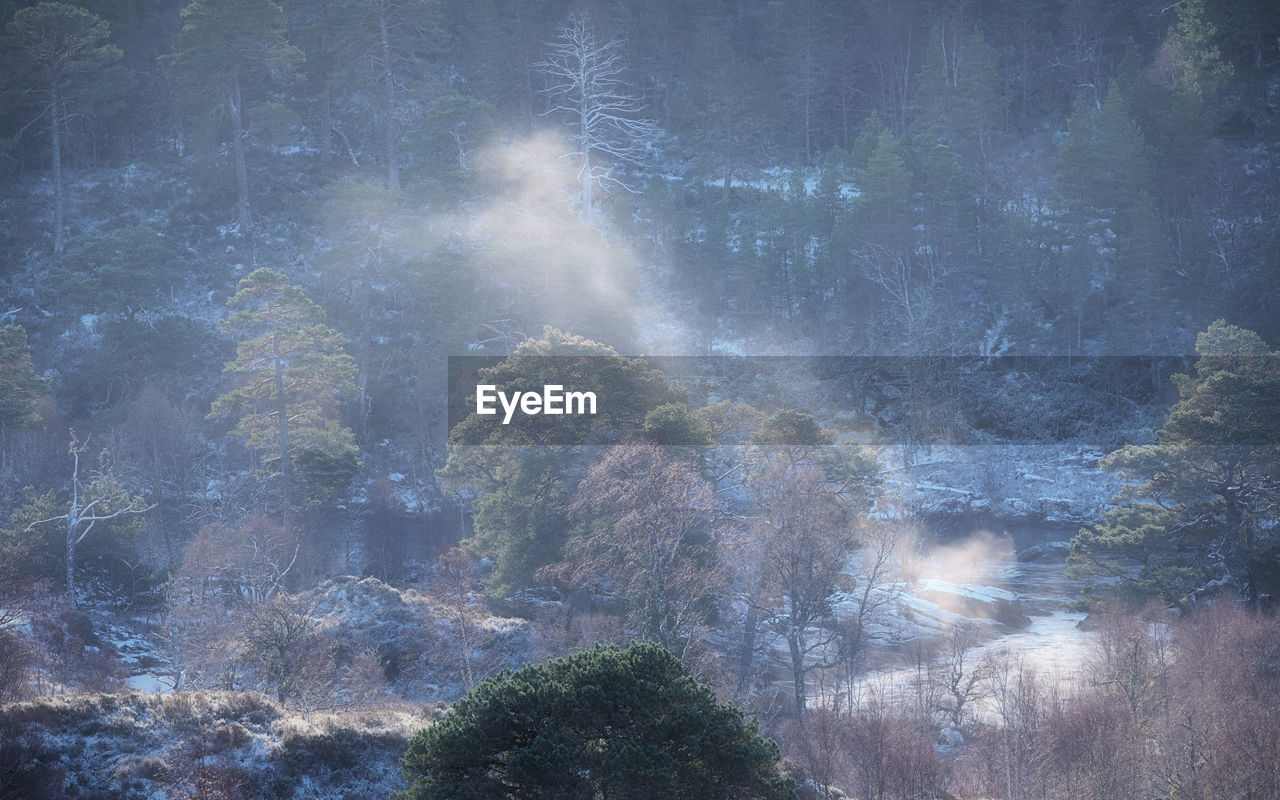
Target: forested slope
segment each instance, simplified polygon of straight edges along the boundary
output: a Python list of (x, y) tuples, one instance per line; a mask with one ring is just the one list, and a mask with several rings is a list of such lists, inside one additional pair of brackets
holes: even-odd
[[(891, 762), (822, 764), (821, 753), (868, 753), (869, 740), (894, 739), (924, 769), (901, 778), (899, 797), (1018, 795), (1058, 783), (1101, 798), (1250, 761), (1236, 797), (1268, 784), (1266, 720), (1223, 699), (1234, 685), (1274, 691), (1273, 617), (1225, 617), (1239, 656), (1200, 694), (1160, 682), (1199, 661), (1122, 622), (1099, 659), (1140, 661), (1152, 700), (1092, 686), (1058, 697), (1027, 677), (1028, 719), (1015, 719), (1011, 685), (1022, 667), (964, 660), (1010, 625), (992, 618), (975, 637), (963, 625), (913, 617), (900, 601), (928, 582), (938, 531), (1032, 523), (1071, 527), (1073, 572), (1100, 580), (1083, 605), (1116, 591), (1158, 625), (1219, 599), (1263, 613), (1275, 599), (1277, 424), (1274, 418), (1280, 291), (1280, 15), (1263, 0), (965, 2), (374, 0), (88, 0), (80, 4), (2, 0), (0, 17), (0, 654), (5, 724), (45, 726), (14, 746), (41, 749), (71, 711), (40, 695), (144, 689), (261, 692), (275, 698), (244, 740), (283, 797), (302, 785), (279, 714), (455, 700), (496, 669), (562, 656), (601, 641), (658, 640), (698, 678), (758, 716), (815, 791), (871, 786)], [(562, 438), (467, 421), (449, 431), (449, 356), (490, 356), (494, 380), (555, 381), (554, 357), (589, 358), (584, 380), (611, 382), (625, 402)], [(1207, 747), (1220, 755), (1123, 772), (1081, 740), (1053, 740), (1054, 721), (1114, 730), (1133, 753)], [(854, 708), (868, 671), (915, 658), (915, 695)], [(140, 726), (186, 726), (178, 698), (118, 702)], [(138, 793), (195, 790), (185, 771), (137, 762)], [(401, 732), (373, 733), (381, 770)], [(187, 761), (213, 738), (173, 738)], [(1242, 745), (1219, 719), (1244, 718)], [(267, 792), (259, 775), (235, 791)]]

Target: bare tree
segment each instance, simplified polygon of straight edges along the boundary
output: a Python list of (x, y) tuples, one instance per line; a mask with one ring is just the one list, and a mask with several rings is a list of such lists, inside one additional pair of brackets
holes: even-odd
[(882, 699), (874, 697), (844, 723), (843, 751), (848, 755), (844, 788), (848, 796), (873, 800), (888, 800), (892, 798), (932, 798), (953, 796), (942, 789), (946, 784), (946, 769), (934, 747), (928, 732)]
[(229, 647), (237, 645), (245, 665), (249, 667), (251, 684), (273, 693), (281, 704), (299, 709), (307, 716), (316, 711), (346, 708), (368, 702), (382, 688), (383, 672), (376, 659), (358, 640), (319, 613), (321, 599), (310, 595), (288, 595), (281, 593), (248, 612), (234, 643), (228, 642)]
[(219, 686), (230, 689), (237, 685), (239, 666), (235, 648), (229, 645), (240, 632), (235, 621), (275, 597), (298, 558), (298, 539), (277, 522), (262, 514), (253, 514), (236, 526), (203, 526), (184, 549), (181, 564), (165, 586), (165, 606), (159, 636), (169, 650), (171, 686), (176, 690)]
[(1006, 650), (997, 653), (987, 661), (987, 676), (988, 688), (998, 723), (994, 736), (996, 771), (1003, 780), (1006, 800), (1028, 797), (1033, 791), (1036, 768), (1042, 757), (1041, 729), (1045, 715), (1045, 694), (1042, 682), (1021, 656)]
[(864, 546), (853, 558), (852, 575), (853, 585), (847, 593), (846, 611), (837, 624), (840, 668), (837, 679), (837, 689), (842, 683), (852, 704), (855, 684), (865, 668), (867, 647), (875, 640), (883, 637), (887, 632), (882, 626), (883, 621), (900, 600), (905, 587), (900, 578), (899, 557), (911, 534), (903, 520), (882, 519), (864, 523)]
[(811, 671), (831, 668), (839, 664), (834, 600), (838, 590), (849, 587), (843, 572), (858, 544), (850, 515), (820, 468), (779, 459), (770, 464), (750, 484), (758, 511), (752, 530), (760, 548), (755, 566), (761, 575), (757, 595), (748, 601), (756, 605), (766, 626), (784, 639), (788, 646), (797, 714), (803, 717), (806, 707), (806, 679)]
[(988, 676), (988, 665), (978, 657), (976, 649), (980, 642), (981, 630), (971, 623), (960, 623), (951, 627), (944, 636), (936, 660), (932, 663), (929, 673), (931, 681), (940, 688), (936, 709), (946, 714), (951, 725), (959, 729), (969, 720), (966, 711), (972, 702), (986, 696), (989, 687)]
[(1170, 629), (1164, 625), (1150, 625), (1141, 617), (1110, 608), (1100, 614), (1095, 646), (1089, 665), (1094, 684), (1104, 698), (1127, 712), (1135, 725), (1141, 728), (1166, 709), (1170, 698)]
[(684, 657), (703, 637), (714, 597), (727, 583), (716, 562), (715, 499), (708, 483), (693, 466), (653, 444), (631, 443), (614, 447), (592, 467), (571, 510), (576, 517), (589, 525), (587, 533), (572, 545), (572, 579), (613, 597), (625, 607), (628, 626)]
[(564, 155), (580, 162), (577, 177), (580, 184), (583, 220), (590, 226), (593, 218), (593, 188), (614, 185), (630, 190), (626, 183), (615, 175), (613, 163), (641, 164), (649, 151), (650, 141), (659, 130), (655, 123), (641, 117), (642, 103), (622, 78), (626, 68), (620, 40), (600, 43), (586, 14), (572, 16), (559, 32), (556, 42), (549, 44), (550, 56), (536, 66), (553, 81), (545, 91), (556, 103), (547, 113), (562, 113), (572, 118), (576, 133), (574, 138), (575, 150)]
[(235, 527), (209, 526), (201, 528), (185, 550), (182, 564), (174, 580), (188, 586), (202, 599), (207, 595), (216, 594), (235, 605), (256, 606), (267, 601), (279, 590), (298, 558), (297, 539), (282, 525), (263, 514), (254, 514)]
[(484, 629), (485, 610), (474, 598), (481, 590), (475, 574), (475, 559), (461, 548), (454, 548), (441, 556), (434, 567), (429, 588), (430, 594), (440, 602), (443, 609), (432, 609), (437, 613), (442, 610), (444, 615), (431, 622), (446, 624), (441, 659), (455, 660), (463, 689), (469, 691), (482, 679), (503, 665), (501, 659), (483, 651), (486, 641), (492, 639)]
[(866, 279), (881, 288), (889, 299), (891, 312), (899, 332), (897, 336), (906, 352), (918, 354), (947, 351), (950, 345), (945, 314), (940, 313), (947, 279), (956, 269), (939, 263), (934, 258), (921, 258), (883, 245), (866, 243), (855, 252), (854, 258)]
[(66, 541), (65, 560), (67, 595), (72, 606), (76, 605), (75, 562), (76, 547), (86, 539), (97, 523), (116, 520), (129, 515), (138, 515), (151, 510), (155, 505), (147, 505), (141, 497), (130, 493), (121, 483), (110, 466), (91, 471), (86, 481), (81, 476), (81, 457), (88, 447), (88, 441), (81, 444), (72, 430), (69, 452), (73, 460), (70, 506), (66, 513), (34, 522), (27, 527), (28, 531), (40, 524), (57, 521), (64, 524)]

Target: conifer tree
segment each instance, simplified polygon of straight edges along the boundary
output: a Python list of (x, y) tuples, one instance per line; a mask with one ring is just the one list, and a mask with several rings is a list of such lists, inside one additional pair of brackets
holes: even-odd
[(7, 29), (19, 49), (42, 74), (39, 79), (44, 95), (43, 113), (48, 115), (54, 199), (53, 248), (55, 254), (60, 254), (64, 247), (65, 190), (62, 164), (63, 136), (74, 94), (88, 76), (121, 58), (121, 49), (107, 42), (110, 26), (98, 16), (79, 6), (55, 2), (44, 2), (18, 11)]
[(304, 58), (302, 52), (285, 40), (285, 18), (280, 6), (269, 0), (196, 0), (181, 11), (182, 28), (174, 38), (172, 54), (165, 58), (177, 85), (180, 104), (202, 115), (219, 108), (225, 112), (230, 123), (230, 139), (237, 190), (237, 216), (240, 236), (249, 235), (253, 226), (246, 151), (250, 128), (246, 110), (246, 96), (262, 82), (291, 80)]
[(364, 0), (361, 16), (364, 28), (363, 60), (374, 66), (374, 76), (382, 94), (384, 153), (386, 163), (388, 188), (395, 190), (400, 186), (400, 142), (404, 120), (409, 116), (410, 88), (422, 88), (425, 61), (439, 44), (443, 34), (439, 28), (440, 8), (439, 0)]
[(779, 774), (777, 745), (759, 735), (756, 721), (744, 721), (740, 708), (716, 702), (713, 691), (685, 674), (678, 660), (657, 644), (643, 643), (626, 648), (598, 647), (569, 657), (500, 674), (483, 681), (438, 722), (416, 734), (400, 763), (411, 785), (401, 800), (469, 798), (475, 800), (625, 797), (640, 800), (695, 797), (704, 800), (783, 800), (795, 797), (794, 781)]
[(883, 129), (875, 146), (870, 152), (867, 168), (859, 174), (858, 183), (861, 194), (855, 205), (854, 224), (858, 232), (858, 239), (888, 248), (896, 252), (904, 252), (909, 249), (912, 237), (912, 176), (899, 141), (889, 129)]
[(1113, 238), (1127, 233), (1125, 223), (1140, 217), (1138, 206), (1143, 197), (1150, 199), (1155, 189), (1155, 171), (1150, 150), (1119, 84), (1114, 82), (1102, 106), (1094, 111), (1079, 103), (1068, 124), (1069, 139), (1059, 151), (1055, 187), (1068, 209), (1067, 228), (1073, 240), (1069, 284), (1087, 287), (1108, 277), (1112, 266), (1109, 250), (1099, 252)]
[(33, 367), (26, 332), (22, 326), (11, 324), (0, 328), (0, 434), (7, 434), (8, 431), (41, 426), (41, 421), (36, 412), (36, 401), (48, 388), (48, 381), (36, 374)]
[(323, 310), (279, 273), (261, 267), (239, 282), (239, 290), (227, 304), (244, 307), (226, 320), (222, 329), (238, 338), (237, 357), (225, 365), (225, 372), (235, 377), (235, 387), (215, 400), (209, 416), (235, 418), (234, 434), (243, 438), (250, 448), (263, 454), (269, 474), (280, 475), (282, 501), (286, 510), (299, 499), (294, 492), (295, 477), (300, 469), (312, 492), (321, 494), (345, 487), (358, 467), (358, 453), (353, 433), (338, 420), (339, 401), (353, 393), (356, 364), (343, 350), (343, 336), (325, 324)]
[(992, 138), (1003, 127), (1007, 101), (1001, 90), (996, 55), (977, 30), (964, 37), (946, 27), (934, 30), (920, 76), (920, 88), (917, 94), (919, 127), (928, 140), (942, 142), (960, 151), (970, 168), (981, 169), (992, 158)]
[(1280, 588), (1280, 544), (1274, 523), (1280, 502), (1280, 352), (1271, 351), (1256, 334), (1218, 320), (1197, 336), (1194, 374), (1174, 376), (1181, 399), (1170, 412), (1154, 444), (1125, 447), (1105, 458), (1101, 465), (1128, 480), (1101, 524), (1081, 531), (1072, 542), (1072, 557), (1077, 571), (1112, 576), (1136, 597), (1158, 596), (1170, 604), (1190, 605), (1207, 586), (1231, 586), (1252, 603)]
[(1056, 188), (1071, 207), (1079, 223), (1086, 223), (1100, 218), (1108, 219), (1132, 209), (1140, 193), (1151, 190), (1153, 177), (1149, 151), (1141, 130), (1133, 118), (1120, 88), (1113, 85), (1101, 107), (1095, 110), (1079, 103), (1068, 124), (1069, 137), (1059, 153)]

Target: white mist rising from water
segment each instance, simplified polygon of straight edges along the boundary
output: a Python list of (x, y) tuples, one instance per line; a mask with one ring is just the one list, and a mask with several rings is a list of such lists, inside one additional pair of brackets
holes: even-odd
[(918, 580), (933, 579), (959, 584), (984, 584), (1001, 581), (1016, 561), (1012, 538), (982, 529), (961, 541), (938, 544), (929, 548), (919, 567)]

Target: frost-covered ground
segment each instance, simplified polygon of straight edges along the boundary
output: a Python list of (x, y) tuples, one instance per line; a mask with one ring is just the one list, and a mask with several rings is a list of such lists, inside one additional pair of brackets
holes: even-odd
[(0, 710), (0, 785), (14, 798), (90, 797), (135, 800), (204, 796), (323, 800), (384, 797), (405, 786), (397, 765), (411, 735), (429, 722), (435, 712), (403, 705), (388, 705), (355, 713), (304, 716), (284, 710), (265, 696), (252, 693), (208, 692), (160, 695), (131, 692), (11, 704)]
[(1095, 522), (1121, 484), (1114, 475), (1096, 467), (1104, 452), (1094, 447), (1064, 444), (1024, 444), (915, 447), (890, 446), (880, 449), (880, 460), (890, 469), (889, 483), (909, 508), (925, 516), (961, 519), (983, 519), (1007, 525), (1030, 523), (1073, 526)]
[[(989, 672), (1002, 663), (1026, 668), (1062, 687), (1077, 682), (1088, 661), (1093, 634), (1079, 627), (1086, 615), (1069, 608), (1079, 592), (1079, 582), (1066, 577), (1066, 542), (1057, 536), (1071, 533), (1068, 529), (1022, 529), (1001, 535), (979, 532), (938, 547), (922, 560), (922, 577), (900, 588), (903, 593), (879, 621), (868, 670), (860, 680), (859, 691), (909, 705), (924, 675), (916, 658), (919, 653), (941, 653), (945, 661), (955, 644), (954, 629), (963, 628), (964, 670)], [(975, 711), (988, 714), (980, 686)]]

